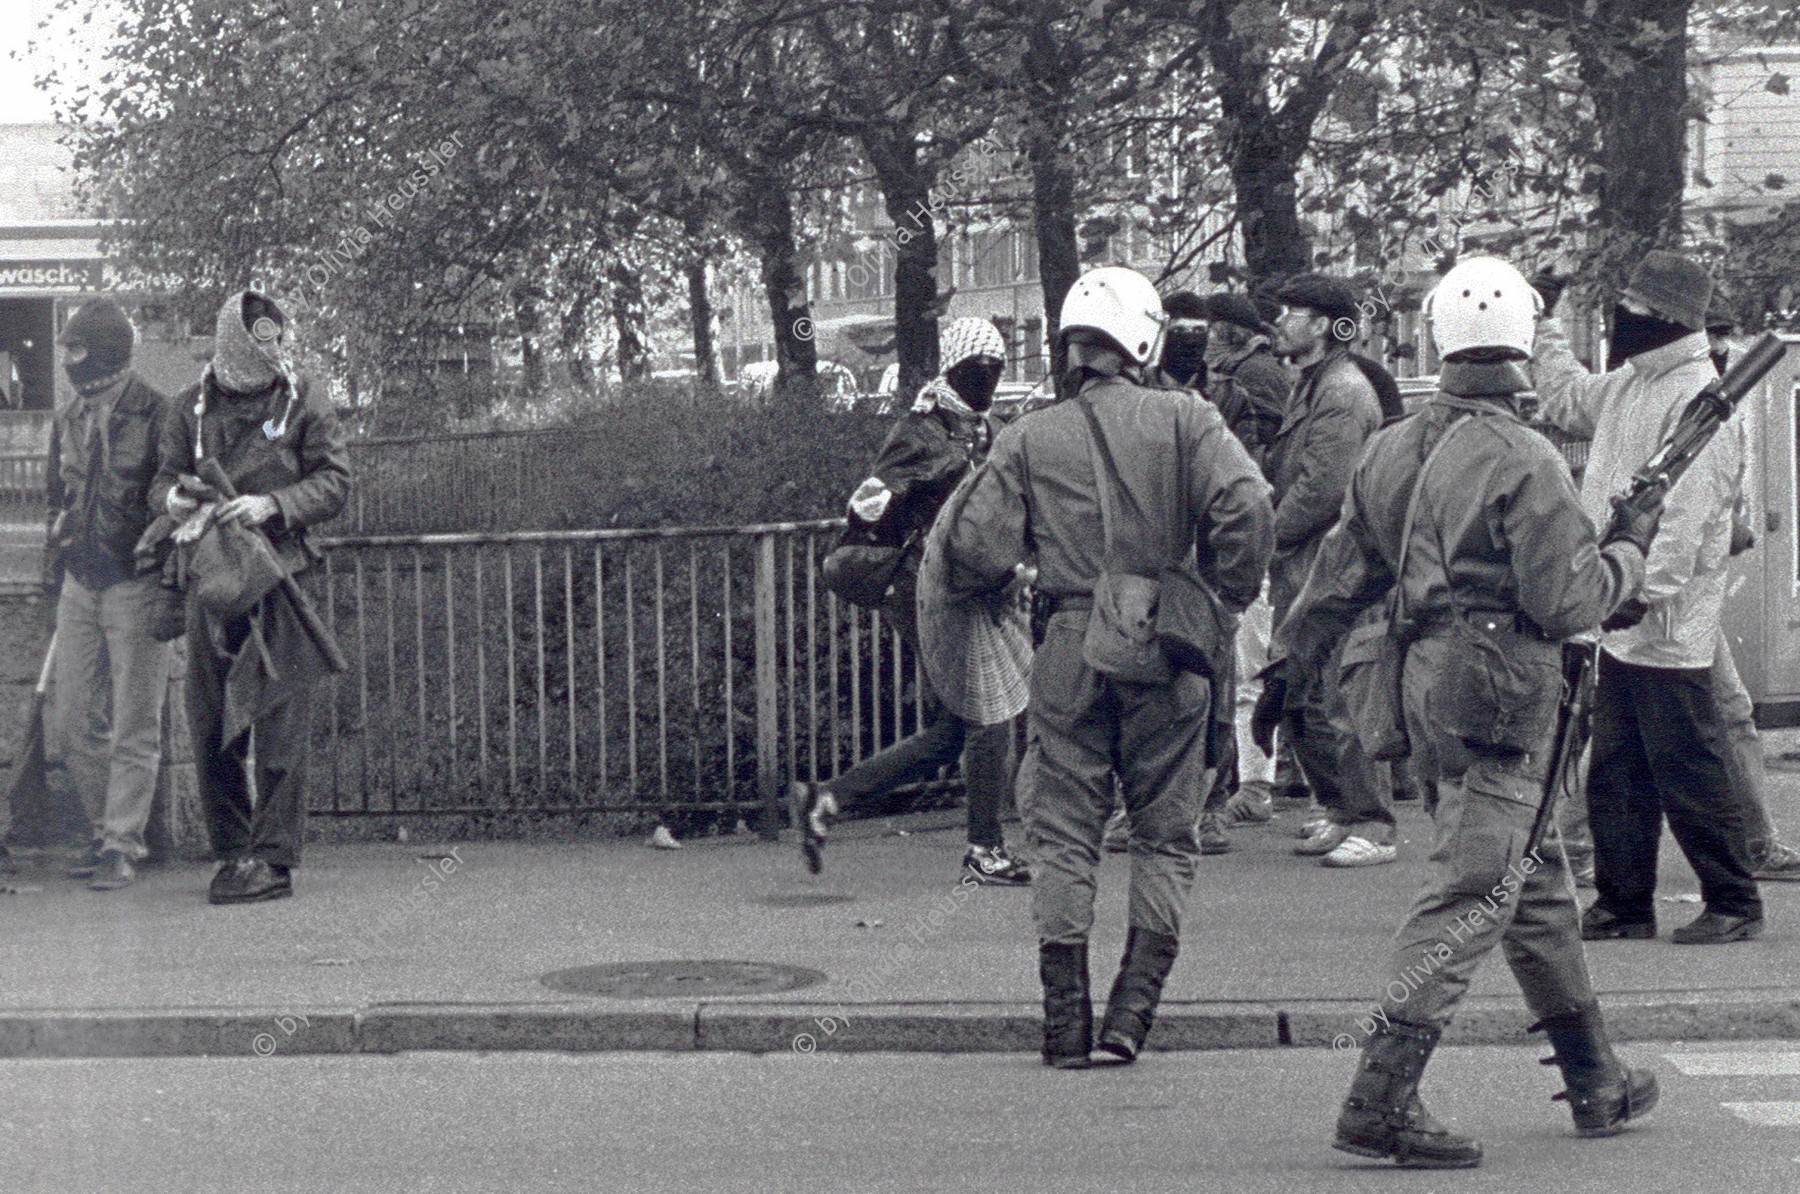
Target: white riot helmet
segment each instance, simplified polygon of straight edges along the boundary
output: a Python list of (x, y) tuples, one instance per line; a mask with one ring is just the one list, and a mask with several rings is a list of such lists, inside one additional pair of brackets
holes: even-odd
[(1098, 332), (1111, 339), (1134, 364), (1145, 365), (1156, 355), (1166, 318), (1161, 297), (1151, 282), (1141, 274), (1127, 267), (1111, 266), (1092, 269), (1078, 278), (1065, 297), (1059, 319), (1060, 334), (1079, 328)]
[(1506, 261), (1490, 256), (1477, 256), (1458, 261), (1426, 299), (1425, 312), (1431, 323), (1433, 338), (1441, 357), (1476, 348), (1511, 348), (1529, 357), (1533, 348), (1536, 318), (1543, 308), (1542, 299), (1519, 271)]

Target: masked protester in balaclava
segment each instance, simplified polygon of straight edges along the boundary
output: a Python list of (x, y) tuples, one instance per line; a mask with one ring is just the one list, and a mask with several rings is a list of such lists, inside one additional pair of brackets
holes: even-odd
[[(924, 536), (957, 483), (985, 458), (991, 440), (987, 417), (1005, 362), (1005, 343), (991, 321), (961, 317), (940, 327), (940, 374), (922, 387), (910, 410), (896, 421), (868, 477), (851, 496), (846, 542), (901, 547), (904, 556), (880, 611), (883, 620), (917, 648), (916, 587)], [(973, 883), (1016, 886), (1031, 882), (1030, 869), (1007, 854), (999, 822), (999, 804), (1010, 785), (1006, 760), (1009, 743), (1007, 726), (975, 726), (957, 717), (927, 690), (925, 723), (919, 732), (824, 783), (795, 782), (789, 793), (807, 867), (818, 874), (829, 820), (854, 806), (877, 800), (895, 788), (935, 776), (941, 768), (961, 758), (968, 795), (968, 844), (963, 871)]]
[[(1699, 880), (1703, 913), (1668, 937), (1677, 944), (1719, 945), (1748, 940), (1762, 933), (1764, 917), (1746, 803), (1739, 798), (1738, 761), (1720, 698), (1730, 657), (1720, 623), (1730, 586), (1735, 497), (1742, 489), (1749, 453), (1732, 419), (1706, 445), (1668, 496), (1659, 534), (1648, 550), (1644, 591), (1603, 623), (1595, 680), (1594, 721), (1586, 793), (1594, 846), (1596, 898), (1582, 916), (1582, 936), (1586, 941), (1653, 940), (1667, 911), (1655, 897), (1660, 863), (1655, 828), (1665, 822)], [(1597, 377), (1575, 358), (1556, 319), (1541, 319), (1533, 345), (1532, 375), (1543, 421), (1590, 440), (1579, 493), (1591, 523), (1600, 526), (1694, 397), (1717, 378), (1704, 332), (1714, 283), (1702, 262), (1670, 250), (1651, 250), (1634, 269), (1620, 299), (1632, 316), (1612, 345), (1626, 364)]]
[(1201, 389), (1206, 382), (1208, 365), (1208, 329), (1203, 298), (1191, 292), (1182, 290), (1163, 299), (1164, 311), (1168, 318), (1159, 363), (1159, 369), (1163, 379), (1191, 389)]
[[(98, 890), (117, 890), (135, 882), (135, 868), (147, 853), (145, 835), (157, 784), (161, 720), (170, 652), (155, 630), (158, 614), (170, 610), (171, 598), (156, 575), (138, 576), (134, 547), (154, 519), (147, 483), (156, 468), (165, 400), (130, 369), (134, 332), (126, 312), (110, 297), (88, 299), (72, 315), (58, 342), (64, 350), (63, 370), (80, 397), (59, 406), (51, 426), (47, 495), (52, 521), (44, 560), (46, 592), (57, 599), (53, 700), (63, 726), (60, 772), (90, 830), (91, 849), (66, 873)], [(0, 871), (7, 851), (0, 845)]]
[[(207, 891), (210, 904), (241, 904), (289, 897), (304, 843), (306, 775), (312, 752), (311, 685), (326, 669), (279, 586), (244, 613), (226, 614), (195, 600), (188, 630), (187, 703), (202, 800), (219, 866)], [(286, 363), (288, 321), (275, 301), (253, 290), (231, 295), (218, 313), (214, 355), (201, 380), (168, 409), (152, 501), (179, 519), (194, 513), (200, 498), (220, 498), (212, 519), (260, 529), (288, 574), (301, 573), (318, 557), (307, 543), (308, 528), (335, 516), (345, 504), (350, 482), (343, 434), (330, 402)], [(191, 479), (216, 463), (237, 496), (213, 495)], [(280, 662), (258, 672), (256, 660)]]
[(1634, 357), (1667, 346), (1702, 329), (1710, 291), (1701, 292), (1680, 269), (1676, 255), (1664, 252), (1651, 252), (1637, 268), (1613, 313), (1612, 330), (1608, 347), (1608, 369), (1616, 369)]

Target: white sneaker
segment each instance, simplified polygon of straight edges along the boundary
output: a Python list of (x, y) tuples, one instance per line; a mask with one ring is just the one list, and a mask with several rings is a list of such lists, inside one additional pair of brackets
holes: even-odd
[(646, 844), (651, 848), (666, 850), (677, 850), (682, 848), (682, 844), (675, 838), (667, 827), (659, 824), (656, 828)]
[(1397, 858), (1397, 847), (1392, 844), (1376, 843), (1355, 834), (1346, 838), (1320, 860), (1322, 866), (1340, 868), (1371, 866), (1394, 862)]

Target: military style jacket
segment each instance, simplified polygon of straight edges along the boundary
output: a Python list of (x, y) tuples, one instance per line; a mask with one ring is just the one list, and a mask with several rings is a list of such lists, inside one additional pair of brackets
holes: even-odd
[(1215, 407), (1185, 390), (1149, 388), (1123, 378), (1092, 379), (1077, 395), (1022, 417), (1000, 433), (946, 540), (952, 587), (959, 592), (980, 593), (1004, 586), (1017, 563), (1036, 560), (1039, 591), (1054, 598), (1088, 597), (1105, 565), (1105, 540), (1087, 418), (1075, 403), (1091, 401), (1126, 486), (1142, 510), (1164, 512), (1169, 524), (1143, 532), (1142, 539), (1194, 544), (1200, 573), (1230, 610), (1241, 611), (1258, 595), (1271, 549), (1271, 510), (1266, 483)]
[(219, 387), (209, 372), (201, 383), (184, 392), (171, 409), (162, 431), (160, 465), (150, 497), (159, 511), (181, 474), (196, 472), (196, 440), (205, 456), (218, 460), (240, 494), (265, 494), (274, 498), (279, 512), (266, 526), (284, 564), (292, 571), (301, 570), (312, 562), (305, 538), (307, 528), (334, 517), (344, 506), (351, 484), (343, 429), (328, 402), (300, 379), (295, 393), (282, 381), (262, 393), (240, 397)]
[[(1595, 629), (1642, 581), (1645, 561), (1636, 547), (1619, 541), (1601, 550), (1560, 452), (1516, 415), (1511, 396), (1526, 383), (1516, 366), (1447, 365), (1442, 384), (1463, 393), (1439, 392), (1419, 413), (1396, 422), (1375, 435), (1350, 481), (1340, 519), (1324, 540), (1303, 589), (1276, 634), (1271, 653), (1316, 673), (1358, 616), (1400, 583), (1409, 615), (1428, 635), (1460, 612), (1486, 614), (1538, 639), (1553, 642)], [(1473, 419), (1439, 454), (1425, 480), (1403, 576), (1398, 574), (1405, 514), (1426, 455), (1453, 424)]]
[(161, 505), (151, 497), (166, 399), (135, 375), (128, 373), (103, 425), (98, 425), (96, 401), (79, 396), (57, 413), (52, 424), (46, 494), (55, 537), (52, 548), (60, 551), (63, 567), (86, 587), (100, 589), (133, 575), (133, 548)]

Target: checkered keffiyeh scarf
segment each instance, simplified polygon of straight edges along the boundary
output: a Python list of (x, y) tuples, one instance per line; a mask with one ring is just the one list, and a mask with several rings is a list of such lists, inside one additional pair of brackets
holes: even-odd
[(970, 418), (977, 415), (945, 379), (944, 374), (962, 362), (976, 356), (990, 356), (1004, 361), (1007, 354), (1005, 344), (997, 328), (989, 320), (973, 317), (963, 317), (946, 322), (941, 328), (939, 353), (940, 373), (921, 388), (912, 409), (917, 413), (928, 413), (942, 405), (961, 417)]

